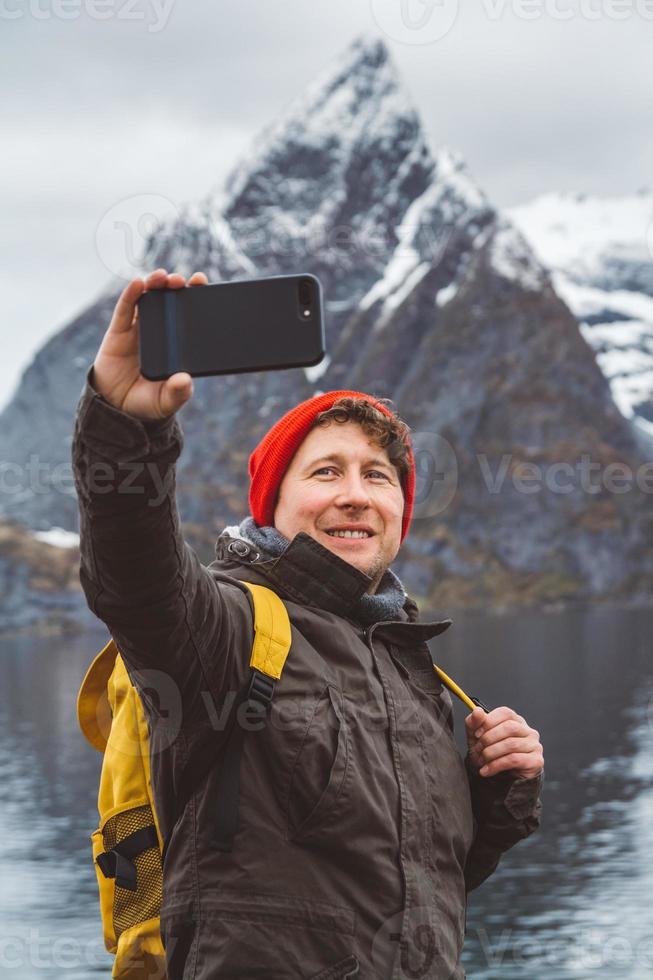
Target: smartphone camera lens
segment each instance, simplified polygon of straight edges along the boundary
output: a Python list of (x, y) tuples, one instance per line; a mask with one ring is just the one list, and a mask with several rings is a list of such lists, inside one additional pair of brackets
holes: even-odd
[(308, 279), (302, 279), (299, 283), (299, 297), (301, 306), (305, 309), (310, 307), (312, 305), (313, 293), (312, 282)]

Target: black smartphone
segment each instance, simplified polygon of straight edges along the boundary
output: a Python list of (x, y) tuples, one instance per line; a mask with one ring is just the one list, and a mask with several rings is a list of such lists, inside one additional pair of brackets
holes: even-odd
[(316, 365), (325, 355), (323, 300), (320, 280), (312, 274), (297, 274), (184, 287), (177, 289), (151, 289), (138, 299), (139, 321), (140, 371), (149, 380), (162, 380), (181, 370), (199, 376), (271, 370)]

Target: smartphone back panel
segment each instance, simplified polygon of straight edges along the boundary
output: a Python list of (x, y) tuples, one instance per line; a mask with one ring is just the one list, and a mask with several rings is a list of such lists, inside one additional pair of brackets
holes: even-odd
[(160, 380), (182, 370), (197, 376), (290, 368), (318, 364), (325, 354), (323, 305), (321, 285), (316, 276), (304, 274), (272, 277), (146, 292), (138, 301), (141, 373), (150, 380)]

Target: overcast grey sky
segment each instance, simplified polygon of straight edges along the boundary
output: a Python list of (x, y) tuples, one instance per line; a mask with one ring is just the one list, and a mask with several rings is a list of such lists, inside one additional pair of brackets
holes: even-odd
[(143, 0), (0, 0), (0, 49), (7, 74), (0, 118), (3, 146), (0, 162), (0, 200), (4, 221), (0, 273), (4, 304), (0, 402), (3, 406), (35, 349), (95, 297), (111, 276), (96, 247), (96, 232), (107, 212), (133, 195), (162, 195), (176, 206), (201, 197), (222, 179), (259, 129), (270, 122), (357, 35), (364, 31), (384, 39), (421, 117), (433, 151), (445, 144), (461, 150), (475, 179), (497, 206), (510, 206), (550, 190), (577, 190), (592, 193), (628, 193), (653, 183), (653, 137), (651, 123), (653, 0), (469, 0), (464, 11), (460, 0)]

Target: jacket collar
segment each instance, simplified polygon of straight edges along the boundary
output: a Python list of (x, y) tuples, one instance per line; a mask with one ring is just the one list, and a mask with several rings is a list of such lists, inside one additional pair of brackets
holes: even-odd
[(279, 594), (299, 603), (318, 607), (342, 616), (347, 616), (367, 589), (371, 580), (366, 574), (360, 571), (330, 551), (305, 532), (298, 532), (280, 557), (264, 561), (259, 560), (255, 548), (240, 539), (235, 540), (223, 535), (216, 542), (216, 555), (218, 559), (232, 559), (242, 565), (244, 579), (256, 570)]
[[(228, 573), (234, 577), (253, 581), (258, 578), (277, 592), (282, 599), (286, 598), (304, 605), (314, 606), (344, 617), (349, 616), (369, 585), (370, 577), (336, 555), (305, 532), (299, 532), (280, 557), (262, 562), (253, 545), (223, 533), (215, 544), (216, 557), (222, 566), (229, 566)], [(393, 641), (401, 645), (429, 639), (446, 630), (453, 623), (450, 619), (434, 622), (417, 623), (418, 609), (415, 601), (408, 597), (400, 614), (400, 620), (393, 623), (381, 623), (371, 628), (375, 631), (382, 628), (384, 633), (389, 630)]]

